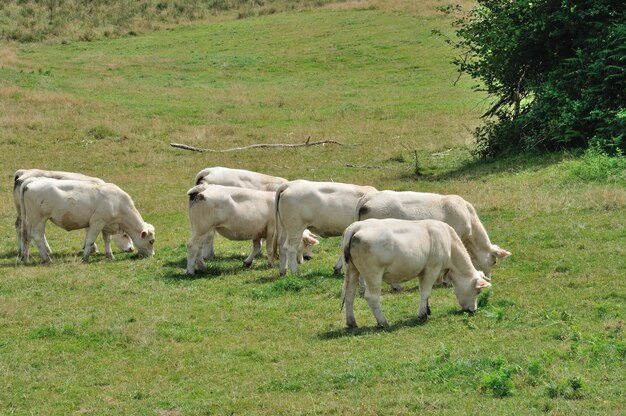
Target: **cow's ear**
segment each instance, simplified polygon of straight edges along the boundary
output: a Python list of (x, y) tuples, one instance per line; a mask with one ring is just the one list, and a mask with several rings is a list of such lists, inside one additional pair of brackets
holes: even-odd
[(510, 256), (511, 254), (511, 252), (506, 251), (508, 250), (503, 249), (496, 245), (492, 245), (492, 254), (496, 256), (498, 258), (505, 258)]
[(491, 287), (491, 283), (481, 277), (479, 277), (476, 282), (476, 287), (479, 291), (486, 288)]

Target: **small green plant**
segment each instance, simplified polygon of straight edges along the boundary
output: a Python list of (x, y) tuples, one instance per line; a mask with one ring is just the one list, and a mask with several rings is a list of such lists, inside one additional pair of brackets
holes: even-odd
[(493, 397), (500, 398), (509, 396), (513, 394), (515, 389), (511, 378), (514, 373), (514, 369), (510, 367), (503, 367), (483, 375), (480, 386), (481, 390), (489, 393), (493, 395)]
[(487, 306), (489, 302), (489, 300), (491, 296), (491, 290), (492, 289), (488, 288), (484, 290), (478, 295), (477, 304), (478, 308), (483, 308)]
[(451, 352), (449, 348), (445, 345), (442, 342), (439, 347), (439, 351), (437, 355), (437, 361), (442, 362), (447, 362), (449, 361), (451, 356)]
[(569, 163), (569, 170), (570, 174), (576, 177), (587, 181), (604, 182), (623, 180), (626, 179), (626, 158), (618, 152), (618, 156), (611, 156), (604, 151), (597, 145), (591, 147), (585, 151), (583, 155), (580, 159)]
[(418, 155), (416, 150), (413, 150), (414, 160), (414, 168), (413, 172), (416, 177), (418, 177), (422, 176), (422, 169), (419, 160)]
[(87, 131), (87, 136), (93, 139), (98, 140), (102, 140), (111, 138), (115, 138), (120, 137), (118, 133), (112, 129), (103, 125), (99, 125), (92, 128)]
[(562, 398), (570, 400), (579, 399), (583, 398), (584, 383), (581, 377), (577, 376), (570, 376), (569, 377), (562, 379), (559, 383), (552, 381), (546, 385), (546, 392), (549, 398)]

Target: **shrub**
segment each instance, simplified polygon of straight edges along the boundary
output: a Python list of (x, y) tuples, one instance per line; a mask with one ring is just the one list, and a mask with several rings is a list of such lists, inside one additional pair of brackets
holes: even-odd
[(482, 156), (491, 156), (515, 150), (585, 148), (595, 141), (606, 153), (613, 154), (619, 149), (626, 150), (626, 65), (626, 3), (607, 0), (584, 0), (573, 2), (558, 0), (519, 1), (501, 0), (478, 0), (475, 9), (455, 22), (459, 41), (449, 41), (461, 51), (461, 58), (454, 60), (460, 71), (480, 81), (479, 89), (483, 89), (495, 99), (495, 103), (484, 115), (490, 119), (475, 132), (478, 142), (477, 153)]

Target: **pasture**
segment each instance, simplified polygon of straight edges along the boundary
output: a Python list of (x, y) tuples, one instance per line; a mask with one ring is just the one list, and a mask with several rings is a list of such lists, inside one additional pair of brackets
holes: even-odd
[[(239, 20), (217, 19), (135, 36), (87, 42), (0, 45), (0, 153), (3, 189), (0, 199), (0, 414), (283, 415), (360, 414), (364, 415), (457, 414), (622, 415), (626, 393), (624, 319), (626, 315), (626, 179), (623, 162), (596, 154), (519, 155), (496, 161), (473, 160), (471, 131), (489, 104), (466, 77), (453, 86), (457, 74), (449, 62), (453, 53), (433, 28), (451, 34), (450, 20), (433, 10), (440, 2), (396, 2), (350, 3)], [(187, 241), (190, 237), (186, 193), (199, 169), (210, 166), (242, 168), (294, 179), (347, 182), (387, 189), (459, 194), (474, 204), (493, 242), (513, 253), (493, 269), (493, 289), (482, 294), (476, 314), (462, 314), (451, 288), (436, 288), (431, 296), (432, 315), (423, 326), (416, 319), (419, 296), (416, 281), (409, 282), (399, 294), (385, 288), (381, 304), (391, 328), (379, 330), (364, 298), (354, 301), (359, 329), (346, 329), (344, 311), (340, 312), (342, 277), (332, 276), (340, 239), (324, 239), (298, 275), (283, 278), (259, 256), (250, 270), (241, 266), (251, 244), (216, 238), (216, 255), (205, 274), (185, 275)], [(22, 265), (17, 258), (11, 190), (14, 170), (32, 167), (82, 172), (114, 182), (131, 195), (143, 218), (156, 227), (155, 257), (139, 260), (134, 254), (92, 255), (89, 264), (81, 264), (82, 231), (66, 232), (52, 225), (46, 227), (54, 264), (46, 268), (33, 248), (31, 265)], [(214, 150), (260, 143), (300, 143), (331, 138), (345, 144), (288, 149), (258, 149), (224, 153), (195, 153), (170, 147), (171, 141)]]

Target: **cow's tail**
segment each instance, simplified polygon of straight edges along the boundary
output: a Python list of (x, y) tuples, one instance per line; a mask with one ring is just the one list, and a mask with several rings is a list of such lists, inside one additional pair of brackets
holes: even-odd
[(22, 247), (25, 247), (26, 244), (29, 244), (29, 235), (27, 215), (25, 201), (25, 197), (26, 193), (29, 189), (28, 182), (24, 181), (24, 182), (19, 181), (21, 189), (20, 194), (20, 215), (21, 219), (20, 226), (20, 236), (22, 243)]
[(188, 190), (187, 194), (189, 197), (189, 203), (191, 204), (200, 200), (203, 200), (204, 198), (200, 193), (204, 190), (206, 189), (206, 185), (197, 185)]
[(358, 199), (356, 206), (354, 221), (360, 221), (362, 216), (366, 214), (368, 209), (365, 205), (368, 199), (368, 194), (365, 194)]
[(345, 278), (344, 276), (344, 283), (342, 289), (342, 300), (341, 304), (340, 311), (344, 308), (345, 301), (346, 290), (349, 283), (349, 279), (351, 278), (350, 271), (354, 266), (351, 262), (352, 261), (351, 254), (351, 248), (352, 240), (354, 236), (354, 230), (352, 227), (348, 227), (344, 232), (342, 239), (342, 248)]
[(275, 260), (278, 252), (279, 247), (278, 247), (284, 231), (281, 217), (279, 207), (280, 199), (283, 192), (287, 189), (288, 183), (284, 183), (278, 187), (275, 193), (274, 218), (274, 230), (272, 242), (271, 241), (273, 252), (273, 260)]

